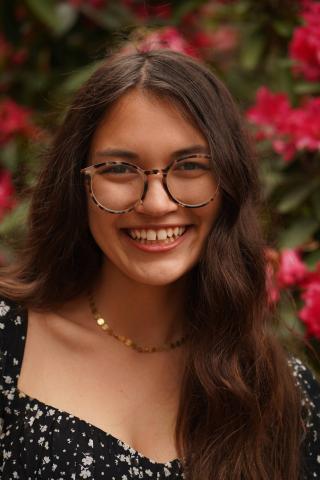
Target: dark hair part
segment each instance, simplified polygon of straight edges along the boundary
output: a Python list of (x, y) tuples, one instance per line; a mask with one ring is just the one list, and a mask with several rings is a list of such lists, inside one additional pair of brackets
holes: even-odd
[(101, 252), (94, 242), (88, 230), (86, 197), (80, 171), (87, 161), (92, 137), (107, 110), (126, 92), (135, 88), (175, 102), (183, 113), (189, 115), (206, 137), (210, 147), (215, 170), (220, 178), (221, 206), (217, 220), (209, 236), (203, 256), (192, 272), (189, 296), (190, 309), (189, 328), (192, 332), (190, 343), (191, 350), (184, 376), (176, 428), (176, 441), (179, 454), (184, 460), (186, 478), (190, 480), (298, 480), (302, 427), (300, 394), (294, 383), (285, 353), (270, 331), (266, 294), (264, 245), (258, 223), (259, 189), (255, 161), (242, 125), (242, 121), (226, 88), (211, 72), (191, 58), (175, 52), (163, 50), (112, 56), (99, 68), (79, 91), (50, 148), (32, 198), (26, 244), (16, 263), (3, 271), (0, 278), (0, 290), (2, 294), (27, 306), (38, 308), (50, 308), (85, 291), (95, 281), (101, 262)]

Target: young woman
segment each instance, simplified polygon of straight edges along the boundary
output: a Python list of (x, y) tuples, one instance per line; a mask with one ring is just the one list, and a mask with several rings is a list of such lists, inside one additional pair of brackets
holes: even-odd
[(239, 116), (227, 90), (212, 73), (192, 59), (170, 50), (111, 56), (81, 88), (54, 139), (33, 194), (26, 245), (15, 264), (1, 273), (0, 331), (1, 373), (0, 389), (1, 447), (1, 479), (108, 479), (273, 480), (313, 479), (320, 477), (319, 388), (308, 369), (284, 351), (272, 334), (266, 299), (264, 245), (257, 222), (259, 195), (255, 163)]

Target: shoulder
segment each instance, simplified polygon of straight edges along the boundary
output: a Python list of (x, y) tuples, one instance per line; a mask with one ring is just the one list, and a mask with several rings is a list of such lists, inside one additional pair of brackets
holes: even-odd
[(289, 365), (292, 369), (292, 373), (295, 379), (297, 387), (301, 390), (302, 394), (303, 402), (306, 402), (311, 410), (317, 410), (316, 414), (320, 415), (320, 384), (318, 380), (312, 370), (305, 365), (299, 358), (295, 357), (290, 357), (288, 361)]
[(22, 338), (24, 336), (26, 327), (26, 313), (22, 306), (15, 302), (6, 298), (0, 297), (0, 353), (4, 353), (10, 346), (13, 349), (18, 338)]
[(295, 357), (290, 357), (289, 363), (298, 388), (300, 388), (302, 396), (302, 408), (305, 427), (305, 432), (302, 445), (303, 463), (304, 474), (303, 479), (316, 478), (320, 477), (320, 384), (312, 371), (299, 359)]

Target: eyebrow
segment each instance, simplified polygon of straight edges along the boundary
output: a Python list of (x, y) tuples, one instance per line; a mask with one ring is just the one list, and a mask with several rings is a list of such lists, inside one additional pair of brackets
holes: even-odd
[[(108, 148), (103, 150), (96, 152), (95, 156), (102, 157), (115, 157), (122, 158), (128, 160), (135, 160), (139, 159), (139, 155), (135, 152), (128, 150), (113, 148)], [(208, 147), (201, 145), (192, 145), (192, 146), (182, 149), (173, 152), (170, 156), (172, 160), (178, 159), (178, 158), (194, 154), (203, 153), (209, 155), (210, 153)]]

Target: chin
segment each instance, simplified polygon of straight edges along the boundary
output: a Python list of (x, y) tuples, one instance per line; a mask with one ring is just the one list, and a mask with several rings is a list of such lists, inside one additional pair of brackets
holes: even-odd
[(169, 270), (162, 273), (155, 273), (154, 271), (150, 272), (126, 272), (126, 275), (132, 280), (138, 283), (151, 286), (164, 286), (172, 284), (176, 282), (182, 278), (188, 272), (184, 271), (186, 270), (174, 272)]

